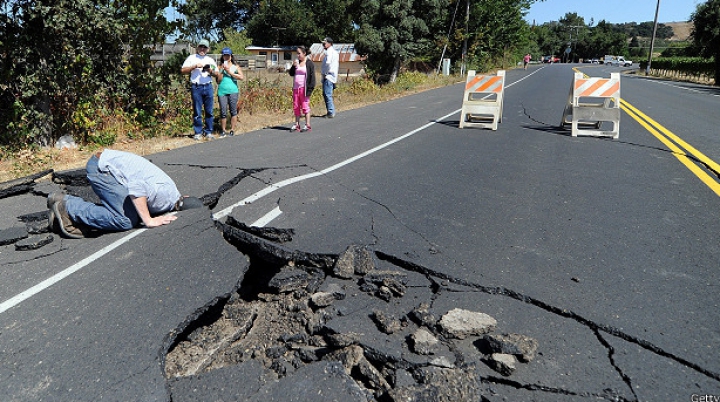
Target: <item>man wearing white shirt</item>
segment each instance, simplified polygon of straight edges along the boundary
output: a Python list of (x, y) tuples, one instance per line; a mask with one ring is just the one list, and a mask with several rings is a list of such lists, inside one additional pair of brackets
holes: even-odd
[(339, 68), (339, 55), (333, 46), (333, 40), (329, 37), (327, 37), (321, 42), (326, 52), (322, 62), (321, 71), (323, 76), (322, 81), (323, 91), (323, 95), (327, 110), (326, 118), (333, 118), (335, 115), (335, 108), (333, 100), (333, 91), (336, 85)]
[[(218, 68), (214, 59), (207, 55), (209, 48), (209, 42), (204, 39), (200, 41), (196, 50), (196, 54), (188, 56), (181, 67), (181, 74), (190, 74), (192, 103), (193, 103), (193, 118), (194, 140), (201, 140), (203, 135), (209, 140), (214, 138), (212, 134), (213, 128), (214, 90), (212, 83), (212, 76), (223, 76)], [(203, 127), (203, 107), (204, 109), (204, 121), (205, 125)]]

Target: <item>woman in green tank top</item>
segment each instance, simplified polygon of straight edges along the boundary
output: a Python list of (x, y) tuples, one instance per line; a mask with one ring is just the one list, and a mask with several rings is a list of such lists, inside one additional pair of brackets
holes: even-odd
[(244, 80), (244, 76), (240, 66), (235, 63), (231, 49), (228, 47), (222, 48), (222, 62), (219, 69), (222, 74), (218, 86), (218, 97), (220, 105), (221, 117), (220, 121), (222, 132), (220, 136), (222, 138), (228, 135), (226, 131), (227, 113), (229, 108), (231, 118), (229, 135), (233, 136), (236, 127), (237, 119), (237, 106), (239, 94), (238, 84), (238, 80)]

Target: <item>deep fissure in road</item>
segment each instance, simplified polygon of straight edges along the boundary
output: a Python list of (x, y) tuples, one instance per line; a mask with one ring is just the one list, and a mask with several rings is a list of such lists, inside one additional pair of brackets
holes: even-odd
[[(500, 386), (531, 391), (620, 401), (637, 400), (631, 377), (615, 360), (615, 350), (602, 333), (630, 343), (696, 371), (715, 381), (720, 381), (720, 375), (613, 327), (594, 322), (577, 314), (507, 288), (486, 286), (462, 280), (366, 246), (351, 245), (341, 254), (317, 254), (288, 249), (281, 245), (292, 240), (293, 229), (254, 228), (228, 217), (225, 223), (215, 222), (225, 239), (250, 259), (250, 266), (241, 283), (224, 295), (220, 295), (190, 316), (169, 335), (162, 349), (162, 361), (169, 381), (249, 362), (257, 362), (264, 368), (267, 381), (291, 377), (310, 367), (321, 365), (332, 381), (350, 380), (355, 386), (350, 392), (362, 399), (418, 401), (423, 400), (486, 400), (485, 395)], [(431, 311), (435, 300), (445, 292), (476, 292), (513, 299), (586, 327), (606, 352), (609, 366), (625, 386), (596, 392), (517, 381), (512, 378), (514, 372), (532, 364), (536, 354), (543, 355), (543, 347), (528, 335), (502, 333), (502, 324), (483, 312), (454, 309), (436, 317)], [(92, 193), (81, 170), (55, 174), (53, 179), (70, 193), (92, 200)], [(202, 197), (205, 205), (212, 209), (225, 192), (262, 169), (241, 169), (240, 173), (214, 192)], [(35, 178), (48, 174), (44, 172), (2, 187), (5, 197), (33, 191)], [(47, 228), (39, 224), (48, 213), (39, 211), (19, 218), (27, 223), (28, 232), (47, 233)], [(479, 375), (479, 365), (488, 366), (501, 375)]]
[[(251, 259), (250, 268), (241, 284), (199, 319), (204, 323), (176, 337), (168, 351), (165, 367), (169, 380), (257, 360), (267, 371), (268, 381), (293, 375), (309, 365), (339, 361), (346, 375), (354, 381), (359, 395), (381, 401), (459, 400), (466, 401), (484, 400), (484, 394), (499, 386), (538, 392), (620, 401), (637, 400), (630, 378), (613, 360), (613, 348), (598, 333), (603, 332), (638, 345), (657, 354), (660, 349), (611, 327), (595, 323), (576, 314), (502, 287), (488, 287), (455, 278), (380, 251), (370, 251), (367, 246), (352, 245), (339, 255), (317, 254), (296, 251), (262, 238), (264, 229), (275, 236), (280, 229), (249, 228), (231, 217), (224, 223), (216, 223), (226, 240)], [(436, 316), (430, 312), (434, 298), (442, 292), (460, 292), (451, 288), (454, 284), (468, 287), (465, 291), (510, 298), (574, 321), (588, 328), (607, 352), (610, 367), (626, 385), (626, 389), (606, 389), (596, 392), (520, 382), (512, 379), (513, 372), (532, 362), (537, 352), (542, 356), (542, 346), (528, 335), (497, 332), (495, 324), (473, 322), (480, 313), (464, 310), (457, 313), (466, 315), (458, 322), (471, 325), (462, 329), (454, 328), (448, 314)], [(663, 355), (713, 378), (713, 374), (665, 351)], [(477, 369), (481, 363), (500, 374), (480, 376)], [(372, 327), (361, 323), (361, 318), (369, 318)], [(424, 300), (410, 305), (402, 299)]]

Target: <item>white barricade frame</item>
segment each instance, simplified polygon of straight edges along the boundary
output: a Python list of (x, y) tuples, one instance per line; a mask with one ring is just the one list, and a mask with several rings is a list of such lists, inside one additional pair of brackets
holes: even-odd
[[(568, 100), (563, 113), (561, 128), (571, 127), (571, 136), (585, 135), (590, 136), (619, 138), (620, 112), (620, 73), (611, 73), (611, 78), (587, 77), (582, 73), (575, 73)], [(603, 129), (603, 124), (612, 124), (612, 130)]]
[(505, 74), (505, 70), (499, 70), (496, 75), (477, 75), (473, 69), (468, 72), (459, 124), (459, 128), (469, 127), (488, 128), (492, 130), (497, 130), (498, 123), (502, 121)]

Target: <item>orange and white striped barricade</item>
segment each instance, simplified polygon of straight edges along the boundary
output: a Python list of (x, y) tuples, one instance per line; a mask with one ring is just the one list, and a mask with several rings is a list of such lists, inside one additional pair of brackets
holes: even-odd
[[(610, 78), (585, 77), (583, 73), (575, 73), (572, 87), (570, 91), (569, 98), (564, 110), (561, 125), (562, 129), (571, 126), (572, 136), (584, 135), (602, 137), (611, 137), (616, 140), (619, 136), (620, 112), (620, 73), (612, 73)], [(612, 124), (612, 129), (608, 130), (602, 126)]]
[(496, 75), (475, 75), (475, 70), (469, 70), (464, 95), (459, 125), (461, 129), (466, 126), (470, 127), (489, 128), (496, 131), (498, 124), (502, 119), (505, 74), (505, 70), (499, 70)]

